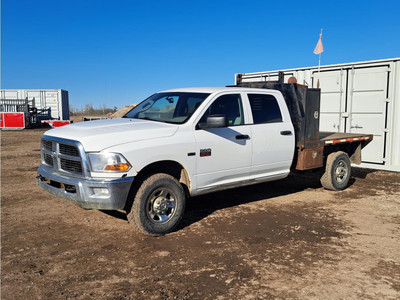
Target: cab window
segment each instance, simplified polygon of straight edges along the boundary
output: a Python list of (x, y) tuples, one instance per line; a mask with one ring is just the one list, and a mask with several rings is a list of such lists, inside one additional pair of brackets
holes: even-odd
[(209, 116), (222, 115), (226, 115), (228, 122), (228, 126), (235, 126), (244, 124), (244, 118), (243, 113), (242, 102), (240, 94), (227, 94), (229, 95), (224, 95), (217, 98), (209, 107), (202, 117), (199, 123), (206, 123)]
[(276, 99), (273, 95), (263, 94), (248, 94), (250, 104), (253, 117), (254, 124), (256, 124), (282, 122), (282, 117), (280, 109), (278, 103)]

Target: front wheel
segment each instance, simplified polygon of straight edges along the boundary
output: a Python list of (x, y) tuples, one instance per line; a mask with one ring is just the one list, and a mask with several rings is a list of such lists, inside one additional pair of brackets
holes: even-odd
[(128, 214), (128, 219), (131, 224), (142, 233), (153, 236), (159, 236), (172, 231), (179, 223), (183, 216), (185, 205), (185, 193), (180, 183), (171, 175), (160, 173), (151, 176), (144, 181), (139, 188), (135, 196), (131, 210)]
[(351, 164), (348, 156), (345, 152), (339, 151), (340, 152), (335, 152), (328, 155), (325, 168), (325, 171), (320, 180), (321, 183), (324, 188), (330, 190), (334, 190), (336, 191), (345, 189), (347, 187), (351, 174)]

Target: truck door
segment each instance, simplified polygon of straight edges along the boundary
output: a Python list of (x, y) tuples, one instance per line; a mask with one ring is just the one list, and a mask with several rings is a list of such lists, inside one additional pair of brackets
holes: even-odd
[(208, 116), (215, 115), (225, 115), (228, 120), (228, 126), (223, 128), (217, 128), (201, 129), (197, 126), (194, 132), (196, 143), (196, 153), (197, 171), (196, 178), (198, 190), (218, 187), (220, 185), (232, 184), (238, 181), (248, 180), (251, 167), (252, 143), (249, 125), (245, 125), (245, 119), (242, 100), (240, 93), (234, 94), (226, 94), (218, 97), (211, 103), (203, 114), (198, 123), (202, 123), (206, 122)]
[(253, 122), (251, 129), (253, 147), (252, 156), (252, 168), (250, 178), (264, 180), (269, 177), (271, 180), (285, 177), (290, 171), (290, 167), (292, 163), (295, 145), (294, 131), (288, 111), (282, 95), (277, 97), (272, 94), (254, 93), (248, 93), (248, 98), (251, 109)]

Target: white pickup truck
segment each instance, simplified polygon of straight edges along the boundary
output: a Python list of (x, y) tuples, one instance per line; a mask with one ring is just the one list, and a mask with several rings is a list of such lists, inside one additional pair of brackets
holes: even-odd
[[(41, 143), (41, 164), (38, 170), (38, 182), (43, 189), (56, 196), (73, 202), (86, 209), (126, 210), (129, 222), (141, 232), (155, 236), (165, 234), (175, 229), (183, 216), (186, 198), (215, 191), (284, 178), (292, 171), (322, 170), (321, 184), (326, 188), (339, 191), (347, 186), (351, 173), (351, 162), (361, 163), (361, 149), (372, 139), (372, 135), (361, 135), (319, 132), (319, 90), (306, 88), (296, 84), (282, 84), (269, 88), (228, 87), (220, 88), (192, 88), (163, 91), (149, 97), (121, 118), (78, 123), (50, 130), (43, 135)], [(308, 124), (307, 115), (313, 121)], [(311, 106), (311, 113), (305, 108)]]

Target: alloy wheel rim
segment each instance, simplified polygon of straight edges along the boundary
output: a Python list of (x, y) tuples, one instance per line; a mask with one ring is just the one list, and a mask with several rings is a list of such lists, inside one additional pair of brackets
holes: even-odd
[(342, 160), (340, 160), (337, 164), (334, 175), (335, 176), (335, 180), (339, 183), (343, 183), (347, 178), (348, 174), (348, 167), (346, 163)]
[(171, 190), (164, 187), (161, 187), (154, 190), (150, 196), (147, 205), (147, 215), (152, 222), (159, 224), (165, 223), (171, 220), (175, 213), (176, 209), (176, 198), (174, 194)]

